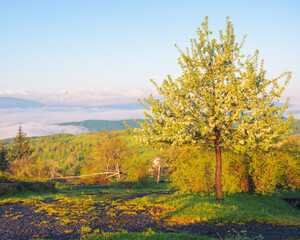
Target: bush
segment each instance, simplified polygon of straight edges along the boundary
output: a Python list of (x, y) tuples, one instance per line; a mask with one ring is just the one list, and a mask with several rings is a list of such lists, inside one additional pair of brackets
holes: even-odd
[(212, 191), (214, 186), (213, 173), (215, 169), (214, 162), (210, 159), (214, 159), (209, 152), (201, 151), (197, 148), (172, 147), (162, 153), (161, 155), (164, 160), (168, 162), (169, 166), (170, 179), (172, 183), (171, 185), (183, 191), (190, 191), (194, 192), (203, 191)]
[(149, 168), (146, 160), (141, 159), (137, 154), (132, 157), (132, 158), (127, 160), (123, 165), (126, 175), (126, 180), (130, 182), (133, 182), (141, 184), (147, 184), (147, 181), (148, 183), (150, 173), (149, 172)]
[[(289, 146), (284, 148), (267, 152), (255, 152), (248, 155), (235, 153), (229, 150), (222, 152), (222, 165), (223, 169), (222, 176), (223, 191), (230, 193), (242, 192), (255, 193), (264, 193), (273, 192), (279, 188), (299, 188), (300, 184), (300, 170), (299, 151), (297, 148)], [(214, 190), (215, 157), (214, 149), (203, 149), (196, 147), (174, 147), (174, 145), (160, 154), (169, 165), (169, 169), (170, 179), (174, 187), (182, 191), (198, 192), (203, 191), (210, 192)]]
[(53, 182), (37, 182), (39, 181), (33, 182), (28, 182), (20, 181), (22, 182), (18, 182), (18, 191), (31, 191), (36, 192), (49, 191), (54, 192), (56, 191), (55, 187), (55, 183)]
[(12, 183), (13, 181), (13, 180), (7, 173), (3, 172), (0, 171), (0, 183)]
[(110, 181), (104, 177), (102, 176), (96, 176), (94, 177), (87, 177), (81, 178), (78, 182), (79, 184), (90, 185), (105, 185), (110, 183)]

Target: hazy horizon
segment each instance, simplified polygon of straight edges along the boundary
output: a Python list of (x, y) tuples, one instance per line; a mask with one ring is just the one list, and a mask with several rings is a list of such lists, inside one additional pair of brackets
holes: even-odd
[[(87, 120), (114, 120), (137, 119), (145, 118), (144, 117), (143, 113), (145, 109), (140, 104), (128, 101), (128, 103), (117, 101), (115, 105), (94, 107), (95, 106), (55, 106), (57, 105), (50, 106), (34, 107), (2, 108), (0, 107), (0, 139), (15, 137), (19, 126), (22, 126), (23, 130), (26, 132), (28, 137), (35, 136), (43, 136), (58, 133), (67, 133), (76, 134), (87, 133), (90, 131), (82, 127), (72, 126), (59, 126), (55, 124), (70, 122), (77, 122)], [(295, 118), (300, 120), (300, 105), (291, 105), (288, 111), (296, 111)]]

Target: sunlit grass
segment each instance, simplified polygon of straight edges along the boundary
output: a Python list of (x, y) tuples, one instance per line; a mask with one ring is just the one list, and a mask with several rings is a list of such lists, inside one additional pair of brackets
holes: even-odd
[(298, 209), (294, 208), (277, 196), (269, 195), (265, 195), (235, 194), (227, 195), (223, 201), (217, 201), (214, 195), (196, 194), (188, 194), (180, 193), (171, 195), (157, 196), (152, 195), (133, 200), (136, 204), (143, 204), (149, 206), (153, 205), (173, 208), (173, 211), (169, 212), (167, 217), (175, 223), (187, 224), (197, 222), (229, 223), (236, 223), (241, 224), (252, 221), (263, 223), (270, 223), (286, 225), (293, 225), (300, 226), (300, 213)]

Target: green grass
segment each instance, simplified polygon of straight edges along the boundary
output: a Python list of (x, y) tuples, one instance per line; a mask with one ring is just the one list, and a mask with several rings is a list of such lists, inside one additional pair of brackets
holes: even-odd
[(282, 200), (281, 196), (269, 195), (259, 195), (241, 194), (241, 193), (226, 195), (225, 200), (221, 201), (216, 200), (214, 195), (196, 194), (190, 194), (180, 193), (169, 196), (165, 195), (158, 196), (154, 195), (146, 196), (142, 198), (133, 200), (138, 204), (142, 204), (147, 206), (158, 205), (167, 208), (172, 209), (166, 217), (170, 218), (170, 220), (180, 223), (200, 222), (204, 221), (216, 223), (236, 223), (241, 224), (252, 221), (256, 222), (277, 224), (284, 225), (293, 225), (300, 226), (300, 211)]
[[(206, 237), (208, 236), (202, 236), (185, 233), (158, 233), (151, 231), (153, 230), (148, 230), (147, 232), (137, 233), (119, 232), (115, 233), (108, 232), (100, 233), (96, 229), (96, 233), (84, 235), (81, 238), (81, 240), (133, 240), (131, 239), (140, 240), (216, 240), (216, 238)], [(237, 235), (225, 238), (224, 240), (262, 240), (265, 239), (261, 236), (253, 237), (254, 238), (248, 237), (246, 232), (241, 232), (243, 233), (238, 233)], [(43, 239), (39, 238), (36, 240), (47, 240)], [(87, 230), (91, 230), (88, 227)]]
[(82, 238), (82, 239), (87, 240), (103, 240), (101, 239), (110, 240), (133, 240), (131, 239), (140, 240), (217, 240), (214, 238), (208, 237), (182, 233), (157, 233), (150, 231), (142, 233), (130, 233), (126, 232), (122, 233), (106, 233), (89, 235)]

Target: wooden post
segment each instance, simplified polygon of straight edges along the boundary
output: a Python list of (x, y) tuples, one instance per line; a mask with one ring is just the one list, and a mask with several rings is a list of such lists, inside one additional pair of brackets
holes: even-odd
[(157, 180), (157, 184), (158, 182), (159, 184), (160, 178), (161, 167), (159, 163), (158, 169)]
[(120, 171), (118, 163), (116, 166), (117, 174), (118, 181), (120, 181)]

